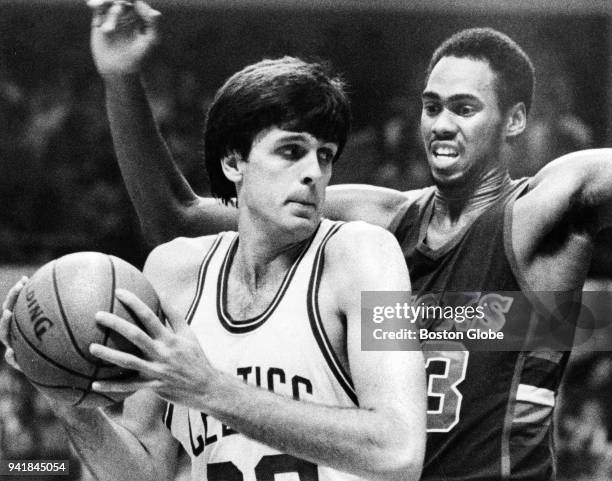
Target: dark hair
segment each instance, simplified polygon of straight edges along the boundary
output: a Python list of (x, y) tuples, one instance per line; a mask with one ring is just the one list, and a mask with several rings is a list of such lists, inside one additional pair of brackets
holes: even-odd
[(348, 97), (344, 89), (344, 82), (337, 76), (332, 76), (325, 65), (317, 63), (309, 63), (292, 56), (272, 60), (266, 59), (247, 67), (231, 76), (217, 92), (207, 113), (204, 137), (204, 152), (206, 166), (211, 183), (211, 193), (227, 204), (236, 194), (235, 185), (225, 177), (221, 167), (221, 160), (228, 155), (239, 155), (244, 159), (248, 158), (254, 137), (263, 130), (272, 126), (293, 131), (307, 132), (320, 139), (338, 144), (338, 150), (334, 160), (338, 158), (346, 142), (350, 124), (350, 109)]
[(535, 85), (535, 73), (533, 65), (528, 56), (516, 42), (506, 35), (491, 28), (474, 28), (461, 31), (451, 36), (440, 45), (433, 54), (428, 67), (426, 79), (428, 79), (435, 65), (444, 57), (454, 56), (460, 58), (466, 57), (477, 60), (487, 61), (490, 67), (497, 76), (497, 91), (499, 106), (503, 111), (519, 102), (523, 102), (528, 113), (531, 106)]

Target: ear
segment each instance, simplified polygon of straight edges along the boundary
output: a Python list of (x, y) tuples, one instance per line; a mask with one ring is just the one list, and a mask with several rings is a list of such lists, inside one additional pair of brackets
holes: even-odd
[(242, 179), (242, 166), (243, 162), (240, 154), (234, 151), (229, 153), (221, 159), (221, 166), (224, 174), (228, 180), (234, 183), (239, 183)]
[(511, 138), (515, 137), (523, 133), (526, 127), (527, 120), (527, 116), (525, 104), (523, 102), (519, 102), (511, 107), (507, 113), (505, 134), (506, 132), (506, 137)]

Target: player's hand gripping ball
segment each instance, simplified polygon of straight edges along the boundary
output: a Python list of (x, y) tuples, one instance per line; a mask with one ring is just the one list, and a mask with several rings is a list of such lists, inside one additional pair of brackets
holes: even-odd
[(134, 345), (112, 330), (101, 327), (95, 322), (95, 314), (99, 311), (111, 312), (139, 326), (139, 321), (114, 296), (115, 289), (120, 288), (133, 292), (154, 312), (160, 312), (159, 301), (152, 287), (140, 271), (128, 263), (116, 257), (94, 252), (82, 252), (64, 256), (45, 265), (38, 270), (20, 292), (14, 310), (14, 316), (10, 324), (9, 338), (16, 360), (26, 377), (43, 393), (65, 404), (82, 407), (104, 406), (122, 400), (127, 394), (93, 392), (90, 387), (95, 380), (123, 380), (133, 377), (135, 373), (107, 363), (91, 355), (88, 350), (91, 343), (98, 343), (112, 348), (139, 355), (139, 351)]

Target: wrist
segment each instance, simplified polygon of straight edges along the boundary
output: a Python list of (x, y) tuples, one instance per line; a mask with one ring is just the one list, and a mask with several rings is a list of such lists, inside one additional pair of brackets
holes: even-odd
[(227, 374), (216, 369), (212, 368), (207, 374), (201, 391), (203, 407), (205, 411), (216, 412), (220, 407), (225, 408), (232, 404), (235, 400), (237, 396), (236, 390), (245, 385), (242, 382), (235, 378)]
[(98, 417), (102, 414), (100, 409), (96, 408), (88, 408), (76, 407), (59, 402), (52, 398), (44, 395), (44, 397), (57, 418), (69, 427), (76, 428), (83, 426), (84, 424), (91, 425), (97, 417)]

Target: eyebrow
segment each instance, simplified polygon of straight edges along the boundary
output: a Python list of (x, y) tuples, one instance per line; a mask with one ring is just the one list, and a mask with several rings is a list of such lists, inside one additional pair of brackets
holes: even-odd
[[(292, 142), (296, 141), (309, 142), (309, 137), (313, 134), (305, 133), (298, 133), (294, 134), (288, 134), (277, 139), (276, 143)], [(338, 145), (336, 142), (318, 139), (315, 137), (318, 141), (322, 143), (324, 147), (327, 146), (334, 145), (337, 149)]]
[[(470, 94), (454, 94), (447, 98), (446, 101), (454, 102), (462, 100), (470, 100), (474, 101), (481, 102), (480, 98), (474, 95)], [(422, 99), (435, 100), (441, 100), (441, 97), (436, 93), (428, 91), (424, 91), (422, 95)]]
[(307, 135), (305, 134), (286, 134), (288, 135), (284, 135), (277, 139), (278, 142), (293, 141), (307, 141), (309, 140)]

